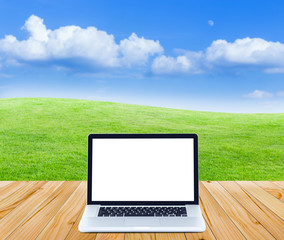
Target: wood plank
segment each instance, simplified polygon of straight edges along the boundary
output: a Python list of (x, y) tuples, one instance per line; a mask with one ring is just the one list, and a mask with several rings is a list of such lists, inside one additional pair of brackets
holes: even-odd
[(184, 233), (156, 233), (156, 240), (186, 240), (186, 238)]
[(1, 192), (3, 187), (12, 183), (12, 181), (0, 181), (0, 192)]
[(260, 201), (271, 210), (275, 213), (283, 220), (284, 220), (284, 203), (279, 200), (254, 183), (253, 182), (245, 181), (237, 181), (237, 182), (241, 187)]
[(85, 205), (86, 199), (86, 182), (81, 182), (81, 183), (55, 215), (44, 229), (37, 238), (38, 240), (45, 239), (65, 239), (70, 230), (78, 216), (82, 207)]
[(241, 186), (235, 182), (231, 182), (224, 181), (220, 182), (219, 182), (234, 198), (254, 216), (276, 239), (283, 239), (284, 233), (284, 222), (276, 215), (272, 212), (262, 203), (254, 197), (241, 188)]
[(39, 206), (37, 210), (26, 219), (7, 239), (35, 239), (48, 223), (75, 190), (79, 186), (80, 182), (71, 181), (69, 182), (65, 182), (58, 188)]
[(205, 219), (206, 227), (206, 228), (205, 232), (195, 233), (185, 233), (186, 239), (189, 240), (214, 240), (216, 239), (207, 223)]
[(27, 199), (42, 186), (48, 182), (38, 182), (34, 181), (36, 182), (29, 182), (26, 184), (25, 184), (16, 191), (11, 194), (5, 198), (0, 202), (0, 219), (1, 219), (15, 208), (21, 203)]
[(22, 187), (28, 183), (27, 181), (16, 181), (18, 182), (13, 182), (9, 184), (3, 184), (3, 186), (1, 186), (0, 191), (1, 193), (0, 198), (0, 202), (11, 194), (18, 190), (18, 189)]
[[(142, 239), (213, 239), (242, 239), (246, 236), (248, 238), (270, 239), (266, 236), (261, 236), (263, 228), (277, 239), (284, 239), (284, 220), (280, 217), (283, 201), (283, 190), (284, 182), (280, 181), (268, 182), (220, 182), (200, 184), (200, 203), (203, 214), (206, 221), (207, 229), (204, 233), (128, 233), (79, 233), (78, 226), (82, 216), (85, 204), (85, 196), (86, 186), (80, 182), (70, 190), (70, 186), (75, 182), (47, 182), (12, 182), (6, 181), (0, 183), (0, 215), (4, 214), (0, 220), (0, 239), (4, 239), (7, 235), (9, 239), (32, 239), (36, 238), (61, 239), (96, 239), (100, 240), (109, 239), (127, 240)], [(251, 232), (256, 232), (255, 236), (247, 234), (244, 230)], [(277, 198), (276, 191), (282, 194), (279, 201)], [(276, 205), (271, 202), (271, 198), (280, 203)], [(59, 184), (57, 188), (55, 184)]]
[(32, 195), (25, 201), (0, 220), (0, 239), (3, 239), (7, 237), (26, 219), (35, 211), (42, 202), (44, 200), (62, 184), (62, 182), (48, 182), (40, 188)]
[(279, 186), (283, 189), (284, 189), (284, 181), (273, 181), (273, 183)]
[(211, 194), (219, 204), (224, 210), (234, 223), (241, 231), (244, 236), (248, 239), (255, 239), (253, 238), (260, 239), (275, 239), (255, 218), (241, 205), (237, 201), (217, 182), (203, 182), (204, 185)]
[(214, 235), (217, 239), (245, 239), (245, 238), (239, 230), (234, 224), (225, 212), (218, 203), (208, 191), (203, 184), (203, 182), (202, 181), (199, 185), (200, 195), (200, 205), (203, 216), (206, 220)]
[(86, 202), (85, 204), (82, 208), (80, 213), (78, 217), (73, 225), (66, 238), (66, 240), (94, 240), (96, 236), (96, 233), (83, 233), (79, 232), (78, 227), (85, 209)]
[(126, 233), (125, 236), (125, 240), (155, 240), (155, 234), (153, 233)]
[(98, 233), (95, 240), (124, 240), (125, 233), (124, 235), (124, 233)]
[(279, 186), (278, 185), (268, 181), (254, 181), (254, 183), (255, 183), (269, 193), (281, 201), (284, 202), (284, 189), (283, 189)]

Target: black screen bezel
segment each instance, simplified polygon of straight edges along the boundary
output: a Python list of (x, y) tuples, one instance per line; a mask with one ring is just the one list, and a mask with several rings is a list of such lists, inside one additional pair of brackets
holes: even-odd
[[(199, 198), (198, 167), (198, 138), (197, 134), (90, 134), (88, 137), (88, 166), (87, 197), (87, 204), (100, 205), (176, 205), (195, 204), (199, 204)], [(92, 201), (92, 149), (93, 145), (91, 140), (96, 138), (190, 138), (194, 139), (194, 201)]]

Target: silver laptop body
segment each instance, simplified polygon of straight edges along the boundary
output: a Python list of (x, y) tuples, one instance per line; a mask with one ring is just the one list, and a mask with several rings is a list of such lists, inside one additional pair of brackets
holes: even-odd
[(90, 134), (88, 141), (88, 170), (87, 193), (87, 205), (79, 225), (79, 232), (200, 232), (205, 231), (205, 223), (199, 205), (198, 180), (198, 140), (196, 134)]

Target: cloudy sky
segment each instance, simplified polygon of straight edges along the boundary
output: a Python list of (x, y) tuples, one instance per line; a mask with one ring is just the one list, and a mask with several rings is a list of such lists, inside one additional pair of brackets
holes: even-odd
[(19, 97), (55, 97), (100, 100), (197, 110), (232, 112), (284, 112), (284, 1), (272, 1), (265, 3), (258, 1), (145, 1), (60, 1), (4, 1), (0, 0), (0, 98)]

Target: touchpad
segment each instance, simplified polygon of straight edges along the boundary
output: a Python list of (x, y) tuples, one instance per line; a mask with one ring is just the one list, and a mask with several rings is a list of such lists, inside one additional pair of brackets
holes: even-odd
[(160, 224), (160, 223), (159, 219), (156, 219), (144, 217), (135, 217), (131, 218), (126, 218), (124, 224), (128, 226), (137, 227), (146, 227), (159, 226)]

